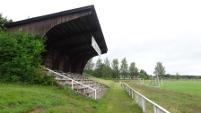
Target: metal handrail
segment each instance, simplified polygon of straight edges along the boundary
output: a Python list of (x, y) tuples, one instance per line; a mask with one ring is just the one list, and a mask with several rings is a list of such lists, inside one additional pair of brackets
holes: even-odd
[[(159, 105), (149, 99), (135, 90), (129, 86), (127, 84), (120, 81), (121, 86), (122, 84), (126, 86), (128, 88), (133, 91), (138, 95), (140, 96), (147, 101), (154, 105), (154, 107), (156, 107), (163, 111), (165, 113), (171, 113)], [(145, 111), (145, 108), (142, 109)], [(155, 112), (156, 113), (157, 113), (156, 109)], [(129, 91), (129, 93), (130, 93), (130, 92)]]
[(73, 88), (73, 82), (77, 83), (83, 86), (91, 89), (94, 90), (95, 94), (94, 93), (95, 97), (95, 101), (96, 99), (96, 91), (97, 93), (96, 89), (93, 88), (87, 85), (83, 84), (80, 82), (76, 81), (73, 79), (63, 75), (52, 70), (48, 68), (46, 68), (47, 70), (62, 77), (63, 77), (72, 81), (72, 90)]

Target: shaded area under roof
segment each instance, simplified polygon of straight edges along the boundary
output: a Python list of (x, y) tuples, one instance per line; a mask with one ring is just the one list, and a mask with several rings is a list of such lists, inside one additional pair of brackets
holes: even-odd
[(93, 36), (101, 50), (101, 54), (107, 53), (108, 49), (103, 35), (97, 15), (94, 6), (90, 5), (91, 6), (87, 6), (70, 10), (64, 11), (57, 13), (41, 16), (24, 20), (6, 24), (6, 26), (9, 32), (14, 32), (20, 30), (30, 33), (40, 33), (47, 37), (46, 46), (47, 53), (43, 53), (43, 64), (47, 67), (51, 69), (63, 71), (65, 72), (82, 73), (84, 67), (88, 60), (93, 57), (99, 55), (97, 53), (91, 45), (91, 40), (92, 36)]

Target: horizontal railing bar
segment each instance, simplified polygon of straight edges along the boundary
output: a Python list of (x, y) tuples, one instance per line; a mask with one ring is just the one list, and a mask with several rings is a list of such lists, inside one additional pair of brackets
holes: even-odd
[(47, 68), (46, 67), (47, 70), (52, 72), (58, 75), (73, 81), (74, 82), (75, 82), (84, 86), (93, 90), (97, 90), (93, 88), (91, 88), (91, 87), (81, 83), (82, 82), (75, 81), (75, 80), (68, 77), (60, 74)]
[(143, 95), (132, 88), (125, 83), (124, 83), (120, 81), (120, 83), (125, 85), (129, 88), (133, 90), (133, 91), (139, 95), (152, 104), (163, 111), (167, 113), (171, 113), (159, 105), (149, 99)]
[[(93, 90), (95, 91), (95, 97), (94, 97), (96, 101), (96, 91), (97, 93), (96, 89), (95, 89), (91, 87), (81, 83), (81, 82), (76, 81), (66, 76), (62, 75), (61, 74), (51, 70), (47, 68), (46, 67), (47, 70), (53, 73), (63, 77), (72, 81), (73, 82), (75, 82), (83, 86)], [(72, 86), (73, 88), (73, 85)]]

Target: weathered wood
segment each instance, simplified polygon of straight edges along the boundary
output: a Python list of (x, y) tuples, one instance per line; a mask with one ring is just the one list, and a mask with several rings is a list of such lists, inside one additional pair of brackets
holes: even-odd
[(91, 37), (93, 36), (97, 42), (101, 49), (102, 54), (107, 52), (107, 47), (101, 30), (97, 16), (95, 11), (94, 6), (88, 6), (84, 7), (71, 10), (43, 16), (41, 16), (20, 21), (11, 23), (6, 25), (9, 32), (14, 32), (20, 30), (29, 33), (39, 33), (47, 37), (46, 45), (46, 52), (42, 54), (43, 56), (43, 65), (51, 69), (55, 69), (61, 71), (78, 73), (82, 74), (85, 65), (89, 59), (97, 55), (96, 51), (91, 47)]
[(32, 33), (39, 33), (45, 36), (46, 33), (52, 28), (57, 25), (70, 21), (74, 19), (78, 19), (77, 18), (91, 14), (91, 11), (85, 11), (83, 12), (75, 13), (73, 14), (65, 15), (58, 17), (50, 18), (45, 20), (41, 20), (33, 22), (26, 24), (19, 25), (17, 26), (9, 27), (8, 32), (13, 32), (21, 30), (25, 32)]

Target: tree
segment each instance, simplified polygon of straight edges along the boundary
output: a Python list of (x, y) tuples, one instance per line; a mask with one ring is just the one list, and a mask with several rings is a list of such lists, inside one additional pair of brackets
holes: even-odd
[(124, 78), (127, 77), (128, 73), (128, 65), (126, 59), (127, 58), (123, 58), (121, 62), (121, 69), (120, 67), (121, 74)]
[(99, 59), (97, 60), (95, 65), (95, 69), (100, 68), (102, 64), (102, 59), (101, 58), (97, 58)]
[(140, 73), (145, 73), (143, 74), (147, 75), (146, 71), (143, 69), (142, 70), (141, 68)]
[(154, 74), (159, 77), (162, 78), (164, 77), (166, 70), (165, 72), (165, 67), (163, 66), (161, 62), (157, 62), (155, 69)]
[(130, 66), (129, 67), (129, 73), (132, 79), (133, 79), (134, 76), (137, 76), (138, 72), (138, 70), (136, 66), (135, 67), (135, 62), (131, 62)]
[(141, 74), (142, 72), (145, 76), (144, 79), (149, 79), (149, 75), (147, 74), (145, 70), (141, 69), (140, 72)]
[(95, 64), (93, 63), (93, 59), (90, 59), (87, 63), (84, 68), (84, 71), (88, 74), (92, 75), (93, 73), (93, 69)]
[(108, 58), (106, 57), (104, 61), (105, 66), (111, 67), (110, 66), (110, 62)]
[(115, 78), (119, 76), (119, 64), (118, 59), (113, 59), (112, 66), (112, 77)]
[(148, 79), (147, 78), (147, 77), (145, 73), (139, 73), (140, 78)]
[(112, 70), (110, 66), (110, 62), (108, 58), (106, 57), (104, 61), (103, 68), (103, 76), (106, 78), (111, 78), (112, 74)]
[(103, 65), (102, 60), (103, 59), (99, 58), (96, 63), (94, 72), (94, 76), (98, 77), (100, 77), (98, 78), (103, 77)]
[(178, 81), (180, 78), (180, 77), (179, 73), (178, 74), (177, 72), (175, 77)]
[(9, 23), (13, 21), (11, 20), (10, 20), (2, 16), (2, 14), (0, 14), (0, 31), (3, 30), (5, 30), (5, 26), (3, 26), (7, 23)]

